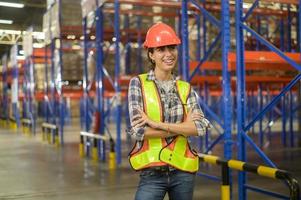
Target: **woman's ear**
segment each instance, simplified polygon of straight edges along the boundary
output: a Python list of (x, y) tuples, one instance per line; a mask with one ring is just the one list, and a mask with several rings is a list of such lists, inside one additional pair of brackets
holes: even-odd
[(149, 51), (148, 54), (150, 59), (153, 60), (154, 60), (153, 55), (153, 53)]

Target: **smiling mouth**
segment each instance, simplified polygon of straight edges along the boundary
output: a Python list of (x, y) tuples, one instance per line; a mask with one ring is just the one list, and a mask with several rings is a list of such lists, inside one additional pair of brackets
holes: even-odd
[(170, 60), (164, 60), (163, 62), (168, 65), (172, 65), (174, 62), (174, 60), (172, 59), (168, 59)]

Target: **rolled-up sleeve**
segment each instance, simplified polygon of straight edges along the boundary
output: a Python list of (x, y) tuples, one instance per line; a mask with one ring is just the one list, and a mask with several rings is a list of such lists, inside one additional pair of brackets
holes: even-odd
[(127, 133), (131, 135), (132, 137), (138, 141), (142, 141), (144, 137), (144, 128), (140, 127), (140, 128), (133, 127), (133, 122), (135, 118), (139, 113), (138, 114), (138, 109), (144, 110), (143, 109), (143, 105), (141, 89), (141, 85), (140, 81), (138, 77), (135, 77), (130, 80), (128, 94), (128, 104), (130, 121), (131, 127), (130, 126), (127, 130)]
[(211, 125), (208, 119), (206, 119), (203, 112), (198, 103), (198, 100), (197, 95), (193, 88), (191, 88), (191, 91), (188, 97), (187, 102), (188, 109), (192, 109), (193, 112), (197, 112), (199, 113), (203, 116), (202, 118), (198, 120), (194, 120), (195, 125), (197, 129), (198, 135), (199, 136), (201, 136), (205, 134), (207, 130), (211, 128)]

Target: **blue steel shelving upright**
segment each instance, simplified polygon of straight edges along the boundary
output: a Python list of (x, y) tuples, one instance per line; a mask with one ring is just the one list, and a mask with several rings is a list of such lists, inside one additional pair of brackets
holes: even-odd
[(120, 42), (120, 35), (119, 10), (120, 5), (119, 4), (119, 0), (115, 0), (114, 3), (114, 27), (115, 47), (115, 65), (114, 86), (117, 97), (116, 106), (116, 129), (117, 131), (116, 140), (117, 164), (121, 164), (121, 122), (122, 124), (121, 117), (122, 113), (121, 100), (122, 100), (120, 87), (119, 83), (120, 75), (120, 50), (119, 46)]
[[(83, 23), (83, 37), (84, 35), (83, 44), (84, 55), (83, 70), (83, 101), (84, 129), (88, 133), (91, 129), (91, 117), (93, 114), (90, 108), (92, 103), (91, 102), (91, 98), (89, 94), (91, 87), (91, 82), (95, 80), (89, 80), (88, 73), (89, 75), (88, 66), (88, 61), (87, 61), (89, 53), (89, 49), (91, 48), (91, 42), (89, 38), (90, 29), (88, 29), (88, 24), (90, 24), (89, 20), (92, 20), (88, 16), (90, 12), (94, 12), (95, 16), (93, 20), (95, 22), (101, 20), (101, 17), (96, 11), (90, 10), (85, 13), (87, 14), (83, 13), (82, 25)], [(102, 102), (102, 98), (100, 98), (101, 91), (99, 91), (99, 87), (101, 89), (103, 84), (99, 73), (96, 69), (95, 83), (96, 87), (97, 107), (97, 114), (103, 115)], [(105, 154), (103, 153), (105, 149), (105, 143), (103, 140), (99, 141), (97, 139), (98, 153), (100, 156), (101, 160), (105, 160)], [(99, 39), (97, 38), (97, 34), (99, 34), (99, 29), (96, 24), (96, 39), (97, 43), (96, 45), (101, 46)], [(96, 57), (100, 53), (98, 47), (96, 51)], [(90, 137), (87, 140), (88, 143), (93, 143), (93, 141), (90, 141)], [(87, 148), (87, 153), (89, 153), (88, 145)], [(96, 3), (94, 0), (94, 4)], [(97, 57), (96, 63), (98, 59)], [(102, 124), (102, 119), (101, 122)]]
[[(108, 112), (104, 113), (104, 98), (105, 100), (104, 92), (105, 90), (103, 82), (105, 68), (103, 62), (104, 62), (103, 43), (104, 37), (103, 39), (104, 30), (103, 19), (104, 21), (103, 8), (104, 4), (98, 5), (96, 3), (97, 7), (95, 12), (96, 26), (96, 66), (97, 70), (96, 74), (96, 78), (97, 110), (99, 111), (100, 119), (100, 125), (99, 134), (103, 135), (105, 131), (106, 124), (105, 124)], [(120, 78), (120, 52), (119, 45), (120, 41), (119, 20), (119, 1), (114, 1), (114, 22), (113, 26), (114, 30), (114, 37), (113, 37), (115, 57), (114, 72), (115, 72), (114, 77), (113, 87), (115, 92), (116, 112), (116, 143), (115, 150), (117, 155), (116, 160), (117, 164), (121, 164), (121, 112), (122, 114), (121, 105), (121, 94), (119, 82)], [(105, 145), (103, 140), (100, 140), (100, 154), (101, 160), (105, 160)], [(87, 38), (87, 29), (86, 22), (87, 24), (87, 19), (86, 16), (83, 20), (85, 38)], [(85, 40), (84, 44), (85, 54), (84, 52), (85, 57), (84, 60), (88, 59), (87, 58), (88, 40)], [(84, 74), (88, 73), (87, 64), (88, 63), (84, 62)], [(88, 91), (84, 88), (84, 95), (85, 97)], [(86, 124), (90, 124), (87, 120), (88, 117), (86, 113)], [(88, 109), (86, 106), (86, 110)]]
[[(295, 62), (287, 56), (280, 50), (271, 44), (264, 38), (258, 33), (249, 27), (245, 25), (245, 22), (257, 5), (257, 0), (250, 8), (244, 16), (243, 13), (243, 0), (236, 0), (235, 7), (236, 35), (236, 65), (237, 87), (237, 110), (238, 144), (238, 159), (242, 161), (246, 161), (247, 157), (246, 152), (246, 144), (249, 144), (268, 165), (272, 167), (276, 167), (275, 165), (254, 142), (247, 133), (254, 125), (258, 121), (269, 111), (276, 105), (281, 98), (283, 98), (286, 93), (290, 91), (293, 86), (300, 81), (301, 77), (301, 66)], [(299, 71), (292, 81), (283, 88), (278, 95), (273, 98), (267, 105), (263, 107), (261, 111), (257, 113), (255, 117), (248, 123), (246, 121), (246, 104), (245, 100), (246, 98), (245, 94), (246, 88), (245, 80), (244, 43), (244, 31), (250, 33), (257, 40), (263, 45), (269, 49), (277, 54), (297, 70)], [(245, 172), (239, 172), (238, 182), (239, 192), (239, 199), (243, 200), (247, 198), (246, 193), (247, 189), (259, 192), (263, 192), (273, 196), (277, 196), (277, 194), (257, 188), (253, 186), (246, 185), (247, 180)], [(300, 37), (300, 21), (301, 13), (299, 9), (299, 30), (297, 30)], [(301, 5), (301, 0), (299, 0), (299, 5)]]
[(37, 115), (36, 115), (35, 94), (35, 87), (34, 66), (34, 57), (33, 53), (32, 32), (32, 27), (30, 27), (29, 29), (28, 27), (26, 34), (22, 37), (24, 37), (23, 45), (25, 58), (24, 69), (24, 81), (23, 85), (24, 93), (24, 105), (25, 110), (23, 112), (23, 118), (30, 120), (32, 126), (30, 132), (35, 135), (36, 131), (36, 119)]
[[(62, 38), (60, 31), (62, 30), (56, 30), (61, 28), (61, 0), (56, 0), (50, 5), (48, 9), (49, 13), (56, 13), (58, 16), (53, 16), (49, 14), (48, 22), (49, 26), (50, 41), (49, 45), (50, 49), (50, 53), (45, 55), (46, 57), (45, 68), (49, 67), (47, 59), (49, 54), (51, 62), (50, 67), (50, 71), (49, 90), (48, 88), (48, 69), (45, 69), (45, 79), (47, 82), (44, 83), (45, 86), (44, 91), (45, 92), (44, 96), (46, 117), (45, 116), (46, 121), (58, 127), (58, 134), (60, 145), (64, 145), (64, 104), (62, 76)], [(57, 20), (58, 25), (55, 28), (53, 31), (51, 25), (53, 20)], [(57, 9), (57, 12), (50, 12), (51, 9)], [(46, 50), (44, 51), (48, 52), (47, 45), (45, 45)], [(47, 98), (49, 94), (50, 98)]]
[(7, 54), (4, 54), (2, 57), (2, 88), (1, 111), (1, 116), (3, 121), (3, 125), (6, 126), (9, 119), (9, 115), (8, 96), (8, 91), (7, 74), (8, 68), (7, 63), (8, 65), (7, 58)]
[[(103, 63), (104, 57), (103, 46), (103, 33), (104, 35), (103, 26), (103, 20), (104, 18), (102, 8), (103, 5), (98, 5), (97, 3), (96, 16), (96, 71), (96, 84), (97, 104), (97, 108), (99, 112), (100, 118), (99, 130), (99, 134), (104, 134), (105, 129), (105, 125), (104, 104), (104, 90), (105, 88), (103, 84), (104, 75), (103, 70)], [(105, 143), (101, 139), (100, 144), (101, 159), (105, 161)]]
[[(94, 82), (95, 82), (96, 90), (96, 115), (98, 115), (99, 121), (94, 122), (100, 124), (96, 125), (100, 128), (97, 130), (99, 135), (104, 136), (105, 134), (105, 128), (107, 128), (106, 120), (108, 116), (108, 112), (105, 111), (104, 107), (105, 97), (104, 93), (105, 91), (104, 78), (105, 74), (104, 59), (104, 25), (103, 4), (98, 5), (98, 1), (92, 1), (85, 1), (95, 5), (95, 11), (94, 8), (89, 8), (83, 16), (83, 22), (84, 44), (84, 61), (83, 92), (84, 108), (85, 122), (84, 120), (85, 125), (84, 128), (86, 132), (90, 131), (91, 127), (91, 123), (90, 116), (92, 115), (90, 107), (91, 101), (91, 97), (89, 96), (89, 92), (92, 88), (88, 86)], [(96, 48), (95, 54), (96, 56), (96, 72), (94, 80), (88, 80), (88, 75), (89, 71), (87, 62), (89, 50), (92, 46)], [(101, 161), (106, 161), (106, 144), (104, 140), (100, 138), (97, 142), (98, 155)], [(89, 22), (90, 18), (87, 17), (94, 11), (94, 17), (93, 22), (95, 25), (95, 42), (89, 40), (89, 34), (92, 27), (88, 27)], [(122, 155), (117, 153), (117, 158)], [(110, 132), (109, 137), (111, 138)]]
[[(231, 133), (231, 122), (232, 118), (231, 111), (232, 104), (230, 90), (231, 92), (230, 75), (228, 69), (228, 53), (230, 50), (230, 22), (229, 1), (221, 1), (221, 20), (218, 20), (211, 14), (201, 5), (197, 1), (193, 0), (183, 0), (181, 9), (181, 30), (182, 42), (181, 46), (182, 56), (181, 64), (182, 70), (182, 76), (185, 80), (189, 81), (199, 72), (202, 65), (211, 55), (213, 51), (213, 49), (217, 48), (218, 41), (222, 40), (221, 41), (222, 47), (222, 73), (223, 79), (222, 83), (223, 87), (223, 93), (222, 97), (223, 107), (223, 123), (217, 116), (204, 102), (201, 97), (199, 102), (203, 108), (208, 114), (213, 119), (223, 128), (224, 132), (214, 141), (207, 147), (206, 152), (211, 151), (214, 146), (222, 139), (224, 139), (224, 158), (230, 159), (232, 154), (231, 149), (232, 144)], [(207, 49), (206, 42), (204, 40), (202, 58), (198, 59), (199, 63), (195, 70), (190, 74), (189, 71), (189, 60), (188, 51), (189, 53), (188, 39), (189, 35), (188, 30), (188, 4), (189, 2), (193, 5), (202, 13), (204, 21), (208, 21), (220, 29), (220, 31), (210, 46)], [(206, 36), (205, 30), (203, 30)]]
[(11, 99), (12, 111), (11, 109), (12, 114), (11, 114), (15, 120), (17, 127), (20, 127), (20, 121), (19, 106), (18, 89), (19, 85), (18, 78), (19, 74), (17, 57), (18, 51), (18, 47), (16, 44), (11, 47), (10, 55), (10, 59), (12, 67), (12, 75), (11, 92), (12, 94)]

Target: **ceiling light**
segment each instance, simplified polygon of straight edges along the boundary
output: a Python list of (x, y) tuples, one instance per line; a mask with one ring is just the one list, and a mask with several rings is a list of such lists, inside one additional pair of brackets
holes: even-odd
[(69, 39), (73, 40), (77, 37), (74, 35), (67, 35), (67, 39)]
[(243, 8), (248, 9), (253, 5), (249, 3), (243, 3)]
[(0, 24), (12, 24), (13, 22), (13, 20), (8, 20), (0, 19)]
[(0, 29), (0, 33), (9, 34), (16, 34), (20, 35), (22, 32), (18, 30), (14, 30)]
[(81, 46), (77, 45), (72, 45), (72, 49), (77, 50), (81, 49)]
[(37, 39), (45, 39), (45, 37), (44, 32), (32, 32), (33, 37)]
[(33, 48), (43, 48), (44, 46), (44, 44), (40, 43), (33, 43)]
[(22, 55), (18, 55), (17, 58), (17, 60), (25, 60), (25, 56), (24, 55), (20, 56)]
[(4, 2), (0, 2), (0, 6), (7, 7), (22, 8), (24, 7), (24, 4), (20, 3), (14, 3)]

